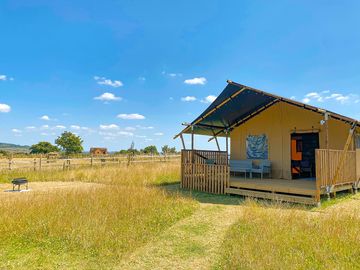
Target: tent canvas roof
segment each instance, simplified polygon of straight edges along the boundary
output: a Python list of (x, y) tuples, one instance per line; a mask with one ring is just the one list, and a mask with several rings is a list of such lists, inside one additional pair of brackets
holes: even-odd
[[(283, 102), (322, 114), (326, 113), (326, 110), (313, 106), (275, 95), (227, 80), (228, 84), (222, 92), (212, 104), (188, 126), (175, 136), (175, 139), (183, 133), (192, 133), (191, 126), (192, 126), (194, 134), (213, 136), (225, 136), (227, 131), (231, 131), (235, 127), (240, 125), (278, 102)], [(357, 121), (357, 120), (332, 112), (328, 111), (332, 118), (352, 124)]]

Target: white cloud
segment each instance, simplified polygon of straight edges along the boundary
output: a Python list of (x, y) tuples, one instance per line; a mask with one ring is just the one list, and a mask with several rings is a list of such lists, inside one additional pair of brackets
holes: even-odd
[(311, 100), (309, 98), (305, 98), (301, 100), (303, 101), (302, 102), (307, 104), (310, 103)]
[(206, 97), (202, 100), (201, 101), (201, 102), (206, 103), (210, 103), (214, 102), (217, 97), (218, 96), (210, 95)]
[(156, 136), (163, 136), (165, 134), (161, 132), (158, 132), (153, 134)]
[(6, 81), (7, 80), (7, 76), (5, 75), (0, 75), (0, 81), (3, 80), (1, 81)]
[(125, 130), (128, 131), (134, 131), (137, 129), (133, 127), (125, 127)]
[(303, 103), (310, 103), (314, 101), (317, 102), (333, 101), (338, 102), (341, 104), (344, 104), (354, 102), (352, 103), (357, 103), (356, 101), (358, 100), (359, 96), (355, 94), (348, 94), (346, 95), (338, 93), (331, 93), (331, 91), (327, 90), (326, 91), (318, 92), (311, 92), (305, 95), (305, 96), (302, 100)]
[(76, 125), (71, 125), (70, 128), (74, 130), (79, 130), (82, 128), (80, 126)]
[(57, 125), (53, 128), (58, 129), (66, 129), (66, 127), (62, 125)]
[(103, 92), (103, 94), (99, 96), (94, 98), (96, 100), (107, 101), (111, 101), (122, 100), (122, 98), (121, 97), (117, 97), (112, 93), (105, 92), (104, 94)]
[(25, 127), (25, 129), (31, 131), (31, 130), (35, 130), (37, 128), (34, 126), (29, 126)]
[(135, 137), (140, 138), (146, 138), (148, 136), (142, 135), (135, 135)]
[(154, 127), (152, 126), (146, 126), (136, 125), (136, 129), (137, 128), (145, 130), (154, 129)]
[(110, 137), (116, 137), (117, 135), (117, 133), (111, 132), (105, 131), (107, 132), (101, 131), (99, 131), (99, 135)]
[(50, 117), (46, 115), (44, 115), (39, 118), (42, 120), (49, 121), (50, 119)]
[(127, 136), (133, 136), (135, 135), (131, 132), (125, 131), (116, 131), (118, 132), (110, 131), (101, 131), (100, 130), (99, 135), (109, 137)]
[(183, 82), (186, 84), (193, 85), (202, 85), (206, 84), (207, 80), (205, 77), (196, 77), (192, 79), (187, 79)]
[(123, 83), (119, 80), (111, 80), (104, 77), (94, 76), (94, 80), (96, 80), (98, 84), (103, 85), (105, 85), (113, 87), (119, 87), (123, 86)]
[(15, 128), (11, 130), (13, 133), (22, 133), (22, 131), (18, 129)]
[(138, 77), (138, 80), (141, 81), (146, 81), (146, 78), (144, 77)]
[(49, 129), (49, 125), (43, 125), (42, 124), (41, 129)]
[(0, 113), (7, 113), (11, 111), (11, 107), (9, 105), (5, 104), (0, 104)]
[(196, 97), (192, 96), (185, 96), (187, 97), (183, 97), (182, 96), (181, 101), (187, 102), (191, 102), (196, 101)]
[(119, 114), (118, 113), (117, 118), (128, 120), (141, 120), (145, 119), (145, 116), (142, 115), (137, 113), (132, 113), (134, 114)]
[(107, 125), (101, 125), (98, 127), (102, 130), (115, 130), (119, 129), (119, 126), (115, 124), (111, 124)]
[(118, 134), (124, 136), (133, 136), (134, 134), (132, 132), (124, 131), (119, 131)]

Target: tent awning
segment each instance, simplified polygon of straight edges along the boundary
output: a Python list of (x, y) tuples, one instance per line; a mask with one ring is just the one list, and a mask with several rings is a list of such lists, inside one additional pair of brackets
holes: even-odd
[[(212, 104), (198, 117), (188, 126), (173, 138), (176, 138), (183, 133), (192, 133), (201, 135), (216, 136), (224, 136), (235, 127), (240, 125), (260, 113), (274, 104), (278, 102), (283, 102), (319, 113), (323, 114), (327, 111), (325, 110), (289, 99), (278, 96), (227, 80), (228, 84), (222, 92)], [(332, 112), (330, 111), (331, 117), (346, 122), (353, 123), (358, 121)]]

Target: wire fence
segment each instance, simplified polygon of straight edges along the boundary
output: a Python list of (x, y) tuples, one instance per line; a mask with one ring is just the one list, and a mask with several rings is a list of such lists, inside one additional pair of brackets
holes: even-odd
[(72, 158), (49, 158), (43, 157), (31, 158), (4, 158), (0, 159), (0, 171), (9, 170), (32, 170), (37, 171), (49, 169), (61, 169), (66, 170), (81, 167), (92, 167), (96, 166), (117, 165), (127, 165), (139, 163), (159, 162), (163, 162), (180, 161), (180, 155), (123, 155), (125, 156), (101, 157)]

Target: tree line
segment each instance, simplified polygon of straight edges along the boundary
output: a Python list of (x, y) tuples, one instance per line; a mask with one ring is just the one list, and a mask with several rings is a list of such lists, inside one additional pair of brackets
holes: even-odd
[[(55, 140), (55, 146), (49, 142), (45, 141), (41, 141), (35, 144), (30, 147), (30, 154), (46, 154), (54, 152), (61, 152), (66, 155), (77, 154), (83, 153), (83, 141), (81, 137), (71, 132), (65, 131)], [(134, 143), (127, 149), (122, 149), (114, 154), (130, 154), (134, 155), (141, 154), (147, 154), (158, 155), (159, 151), (155, 145), (151, 145), (139, 150), (135, 148)], [(169, 147), (168, 145), (164, 145), (161, 149), (161, 154), (174, 154), (178, 153), (175, 147)]]

